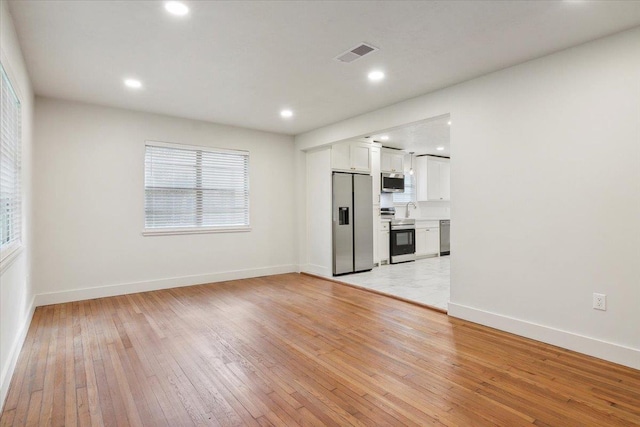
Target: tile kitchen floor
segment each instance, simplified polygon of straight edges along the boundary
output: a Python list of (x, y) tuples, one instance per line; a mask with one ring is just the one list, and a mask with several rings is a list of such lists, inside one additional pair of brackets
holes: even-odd
[(442, 309), (446, 311), (450, 293), (450, 256), (444, 256), (422, 259), (412, 262), (375, 267), (372, 271), (335, 277), (336, 280), (359, 286)]

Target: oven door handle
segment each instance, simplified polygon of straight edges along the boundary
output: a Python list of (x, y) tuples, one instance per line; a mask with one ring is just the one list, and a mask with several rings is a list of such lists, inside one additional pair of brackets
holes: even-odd
[(392, 225), (391, 227), (391, 231), (406, 230), (415, 230), (415, 226), (413, 225), (402, 225), (396, 226)]

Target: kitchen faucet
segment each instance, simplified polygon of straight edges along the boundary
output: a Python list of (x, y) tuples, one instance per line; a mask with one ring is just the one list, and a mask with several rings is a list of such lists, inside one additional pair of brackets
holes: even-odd
[(409, 207), (409, 205), (413, 205), (414, 209), (418, 208), (417, 207), (415, 203), (410, 201), (406, 204), (405, 217), (405, 218), (409, 218), (410, 214)]

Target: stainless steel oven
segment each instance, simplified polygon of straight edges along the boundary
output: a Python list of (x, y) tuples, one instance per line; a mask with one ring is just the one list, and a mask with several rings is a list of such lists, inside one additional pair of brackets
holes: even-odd
[(394, 264), (403, 262), (414, 261), (415, 259), (415, 219), (401, 219), (399, 220), (392, 220), (390, 224), (390, 264)]

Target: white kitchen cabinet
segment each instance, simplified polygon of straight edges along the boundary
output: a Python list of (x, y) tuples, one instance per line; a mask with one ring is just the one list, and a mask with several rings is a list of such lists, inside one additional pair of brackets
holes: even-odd
[(450, 200), (450, 162), (447, 158), (446, 161), (440, 162), (440, 166), (439, 170), (440, 174), (440, 184), (439, 186), (440, 190), (440, 194), (443, 200)]
[(381, 222), (380, 209), (379, 205), (373, 204), (373, 231), (373, 259), (374, 265), (379, 265), (380, 261), (379, 254), (379, 244), (378, 244), (380, 232)]
[(416, 228), (415, 233), (415, 247), (416, 245), (415, 251), (416, 257), (419, 257), (427, 254), (427, 233), (426, 228)]
[(416, 158), (416, 193), (418, 201), (446, 201), (450, 200), (450, 160), (445, 158), (432, 157), (428, 156), (421, 156)]
[(440, 245), (439, 228), (426, 228), (426, 255), (438, 255), (440, 251)]
[(382, 221), (379, 234), (378, 245), (378, 251), (379, 261), (380, 265), (389, 263), (389, 257), (390, 231), (389, 227), (390, 223), (387, 221)]
[(393, 150), (383, 149), (381, 152), (381, 173), (404, 173), (404, 153)]
[(374, 208), (377, 204), (378, 210), (378, 223), (379, 221), (379, 209), (381, 189), (380, 168), (380, 147), (371, 146), (371, 169), (373, 193), (373, 200)]
[(366, 144), (351, 144), (351, 166), (352, 170), (364, 172), (371, 172), (371, 147)]
[(439, 253), (439, 228), (435, 227), (416, 227), (416, 256), (417, 258), (433, 256), (437, 256)]
[(373, 229), (374, 251), (374, 265), (380, 265), (379, 243), (381, 226), (380, 203), (380, 189), (381, 185), (380, 178), (380, 147), (376, 146), (371, 146), (371, 164), (373, 207)]
[(332, 169), (337, 170), (350, 170), (351, 166), (350, 144), (346, 144), (336, 144), (331, 147), (331, 163)]
[(340, 143), (332, 146), (331, 151), (331, 161), (332, 169), (341, 171), (370, 173), (372, 160), (371, 151), (371, 145), (364, 143)]

